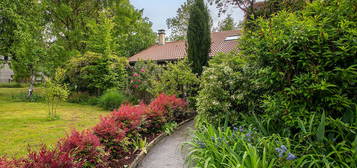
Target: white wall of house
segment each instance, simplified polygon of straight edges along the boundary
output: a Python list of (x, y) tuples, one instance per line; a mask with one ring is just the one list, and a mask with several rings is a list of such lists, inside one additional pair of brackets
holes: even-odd
[(0, 82), (3, 83), (12, 81), (14, 73), (11, 69), (9, 64), (7, 63), (3, 63), (5, 64), (1, 64), (0, 67)]

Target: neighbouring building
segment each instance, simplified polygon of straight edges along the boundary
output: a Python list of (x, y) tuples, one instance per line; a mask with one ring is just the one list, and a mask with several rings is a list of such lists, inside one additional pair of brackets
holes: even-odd
[[(138, 61), (154, 61), (158, 63), (164, 63), (168, 61), (176, 61), (183, 58), (187, 56), (186, 51), (186, 41), (183, 40), (171, 42), (165, 42), (165, 31), (160, 29), (158, 33), (159, 35), (159, 43), (144, 50), (129, 58), (129, 63), (134, 63)], [(227, 53), (232, 51), (237, 50), (238, 41), (237, 41), (240, 37), (240, 30), (230, 30), (232, 31), (215, 32), (211, 33), (211, 48), (210, 57), (214, 56), (218, 53)]]
[(0, 83), (7, 83), (12, 81), (13, 79), (14, 72), (12, 70), (10, 66), (9, 60), (10, 61), (9, 57), (1, 56), (0, 57)]

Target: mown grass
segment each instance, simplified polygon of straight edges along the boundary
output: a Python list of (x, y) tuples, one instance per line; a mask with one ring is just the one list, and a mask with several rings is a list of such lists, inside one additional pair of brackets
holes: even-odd
[(91, 106), (66, 103), (61, 104), (58, 108), (57, 113), (60, 117), (60, 120), (50, 121), (47, 118), (47, 103), (42, 103), (16, 102), (11, 99), (11, 96), (27, 91), (23, 88), (0, 88), (0, 156), (5, 155), (9, 157), (20, 157), (25, 155), (29, 149), (36, 150), (43, 144), (54, 146), (59, 138), (65, 137), (66, 134), (74, 128), (81, 130), (95, 125), (99, 120), (99, 116), (107, 114), (109, 113), (97, 107)]

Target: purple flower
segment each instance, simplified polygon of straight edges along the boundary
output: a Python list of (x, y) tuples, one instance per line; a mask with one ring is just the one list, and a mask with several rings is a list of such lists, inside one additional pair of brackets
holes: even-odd
[(290, 153), (289, 153), (286, 159), (289, 160), (293, 160), (297, 158), (294, 154)]
[(232, 128), (235, 130), (233, 131), (238, 131), (238, 128), (236, 127)]
[(239, 129), (240, 132), (243, 132), (244, 130), (242, 126), (240, 126)]
[(205, 148), (206, 148), (206, 144), (204, 142), (198, 141), (200, 142), (197, 142), (199, 146), (199, 148), (202, 148), (200, 149)]
[(280, 154), (277, 156), (282, 157), (283, 157), (285, 152), (287, 152), (287, 147), (285, 145), (281, 145), (281, 147), (279, 148), (275, 148), (276, 152), (277, 152)]
[(286, 146), (285, 145), (281, 145), (280, 149), (281, 147), (281, 149), (284, 153), (288, 150)]

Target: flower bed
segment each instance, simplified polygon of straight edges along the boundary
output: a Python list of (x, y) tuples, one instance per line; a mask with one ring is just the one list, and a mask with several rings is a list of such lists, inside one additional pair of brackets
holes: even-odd
[(57, 145), (54, 149), (50, 149), (43, 147), (39, 152), (30, 152), (26, 158), (18, 159), (14, 159), (0, 158), (0, 168), (4, 168), (21, 167), (25, 168), (40, 167), (54, 167), (58, 168), (77, 167), (85, 167), (83, 168), (95, 167), (99, 168), (103, 167), (123, 167), (130, 164), (134, 160), (136, 155), (146, 146), (146, 142), (149, 142), (162, 132), (162, 126), (168, 122), (179, 122), (185, 120), (189, 115), (183, 112), (187, 111), (187, 104), (184, 100), (171, 96), (161, 94), (148, 105), (142, 103), (138, 105), (129, 105), (131, 104), (122, 105), (119, 109), (115, 110), (108, 115), (101, 118), (100, 122), (93, 128), (80, 132), (74, 130), (66, 138), (60, 139)]

